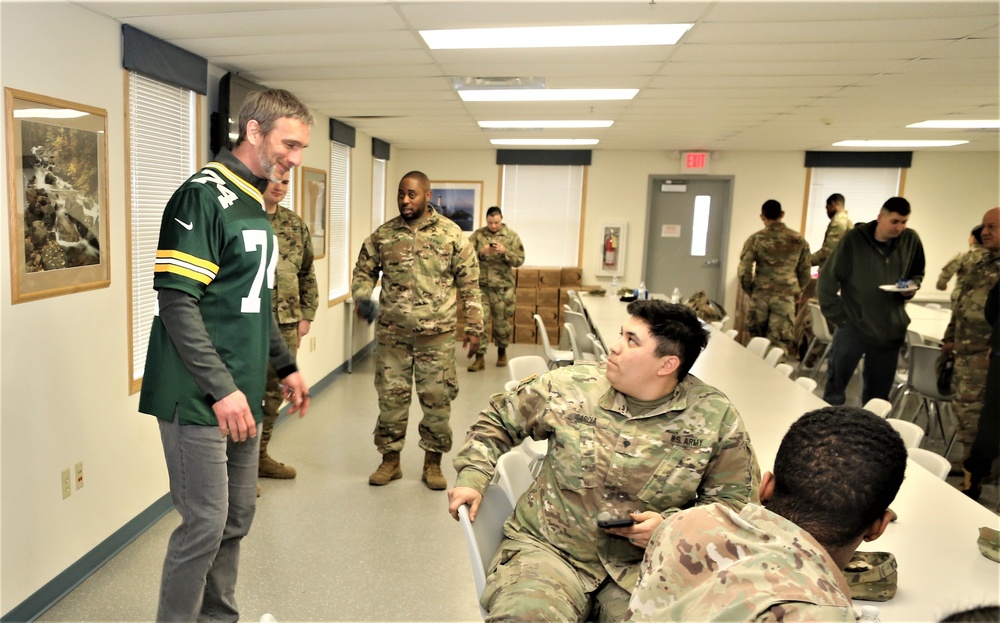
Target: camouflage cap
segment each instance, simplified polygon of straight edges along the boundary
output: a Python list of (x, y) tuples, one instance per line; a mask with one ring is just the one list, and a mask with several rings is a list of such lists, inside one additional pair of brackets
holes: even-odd
[(886, 601), (893, 598), (897, 589), (897, 563), (893, 554), (886, 552), (856, 552), (843, 571), (849, 585), (852, 599), (871, 601)]
[(994, 529), (985, 526), (980, 528), (977, 544), (982, 555), (996, 562), (1000, 562), (1000, 532)]

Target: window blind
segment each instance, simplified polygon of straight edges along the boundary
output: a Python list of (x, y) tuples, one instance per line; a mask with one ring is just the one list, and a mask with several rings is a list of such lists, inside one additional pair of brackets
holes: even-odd
[(128, 135), (129, 159), (128, 165), (130, 238), (129, 280), (131, 376), (130, 381), (131, 392), (137, 391), (141, 385), (156, 297), (153, 287), (154, 261), (163, 210), (174, 192), (195, 170), (196, 95), (192, 90), (169, 85), (129, 71)]
[(386, 161), (377, 158), (373, 160), (372, 183), (372, 223), (371, 227), (372, 231), (385, 222), (386, 186)]
[(902, 169), (897, 168), (812, 168), (807, 212), (806, 225), (804, 235), (813, 253), (821, 247), (829, 220), (825, 208), (827, 197), (834, 193), (841, 193), (845, 198), (845, 208), (852, 222), (857, 223), (870, 221), (876, 218), (882, 205), (888, 198), (898, 195)]
[(350, 163), (351, 147), (331, 140), (330, 197), (329, 212), (330, 216), (328, 249), (329, 267), (329, 283), (328, 302), (347, 296), (350, 291), (350, 272), (351, 264), (349, 254), (350, 210)]
[(521, 237), (526, 253), (525, 264), (535, 266), (578, 266), (583, 194), (584, 167), (579, 165), (567, 166), (521, 165), (503, 165), (502, 182), (502, 209), (504, 220)]

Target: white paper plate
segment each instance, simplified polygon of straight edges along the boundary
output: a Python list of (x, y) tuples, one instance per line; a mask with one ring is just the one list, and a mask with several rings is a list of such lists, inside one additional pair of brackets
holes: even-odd
[(915, 291), (919, 288), (915, 285), (901, 288), (894, 284), (889, 285), (883, 285), (878, 287), (882, 290), (889, 292), (910, 292)]

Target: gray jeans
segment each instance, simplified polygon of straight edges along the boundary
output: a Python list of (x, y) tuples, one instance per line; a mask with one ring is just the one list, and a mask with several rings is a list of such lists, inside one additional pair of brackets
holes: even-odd
[(259, 436), (242, 443), (235, 443), (221, 436), (218, 426), (179, 425), (175, 417), (174, 423), (159, 421), (162, 444), (167, 466), (172, 500), (183, 521), (170, 537), (163, 567), (157, 617), (157, 621), (239, 621), (235, 596), (241, 539), (248, 533), (255, 513)]

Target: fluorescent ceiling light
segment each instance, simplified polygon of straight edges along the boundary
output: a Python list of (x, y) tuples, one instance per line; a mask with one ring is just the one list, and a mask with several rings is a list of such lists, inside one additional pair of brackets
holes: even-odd
[(495, 145), (510, 146), (576, 146), (595, 145), (599, 143), (599, 139), (491, 139), (491, 144)]
[(614, 122), (610, 120), (523, 120), (521, 121), (482, 121), (478, 122), (480, 127), (486, 129), (535, 129), (558, 128), (603, 128), (610, 127)]
[(468, 102), (476, 102), (573, 101), (624, 100), (632, 100), (638, 92), (638, 89), (476, 89), (472, 90), (462, 89), (457, 92), (462, 100)]
[(607, 25), (540, 27), (492, 28), (434, 30), (421, 30), (420, 34), (431, 49), (488, 49), (521, 48), (592, 47), (658, 45), (671, 45), (676, 43), (684, 33), (691, 28), (693, 24), (634, 24), (630, 25)]
[(902, 148), (925, 147), (949, 147), (968, 143), (968, 141), (962, 140), (845, 140), (834, 143), (833, 146), (838, 147), (898, 147)]
[(1000, 129), (1000, 120), (929, 120), (921, 122), (907, 125), (906, 128), (937, 129)]
[(91, 113), (69, 109), (39, 108), (32, 108), (30, 109), (21, 109), (15, 110), (13, 116), (16, 118), (38, 118), (61, 119), (69, 119), (83, 117)]

